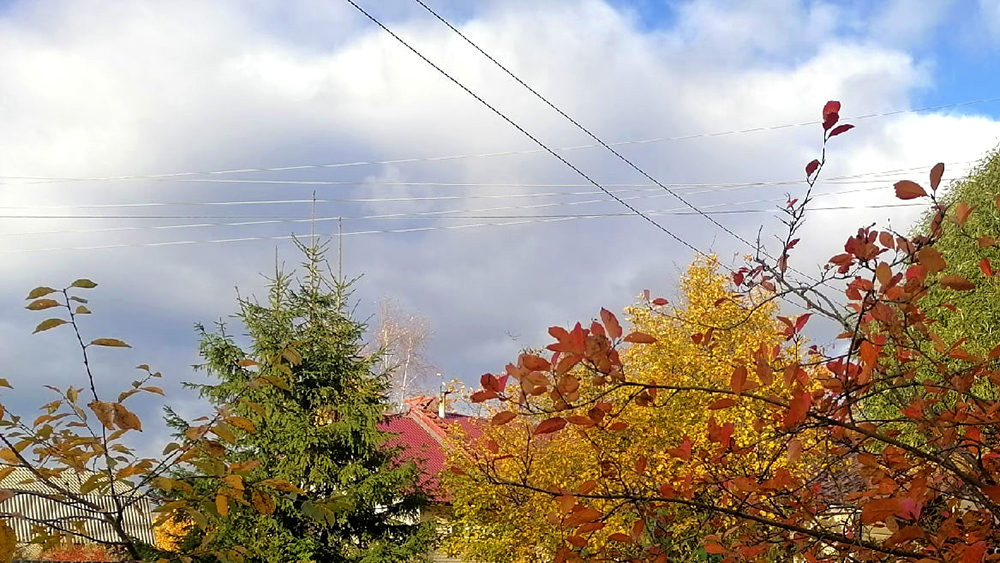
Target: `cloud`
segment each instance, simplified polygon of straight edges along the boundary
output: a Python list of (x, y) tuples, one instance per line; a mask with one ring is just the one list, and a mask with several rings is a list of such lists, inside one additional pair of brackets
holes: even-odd
[[(538, 149), (530, 141), (355, 13), (327, 3), (82, 3), (15, 4), (0, 17), (0, 175), (94, 177), (388, 160)], [(49, 206), (285, 200), (368, 198), (384, 201), (215, 206), (35, 209), (38, 213), (171, 215), (193, 219), (8, 219), (0, 232), (77, 231), (42, 235), (0, 235), (0, 250), (287, 236), (311, 232), (307, 223), (151, 230), (146, 227), (230, 222), (264, 216), (294, 219), (344, 217), (344, 267), (349, 275), (364, 273), (356, 292), (362, 319), (382, 296), (394, 297), (431, 318), (437, 334), (431, 356), (447, 376), (470, 381), (512, 359), (520, 347), (541, 343), (547, 326), (588, 319), (602, 307), (621, 308), (645, 287), (669, 296), (678, 270), (693, 257), (690, 251), (640, 219), (622, 217), (478, 227), (468, 225), (514, 221), (426, 216), (362, 221), (358, 216), (459, 210), (482, 215), (620, 213), (623, 208), (594, 194), (538, 197), (538, 191), (594, 192), (587, 182), (543, 152), (517, 155), (150, 179), (3, 185), (2, 206)], [(845, 10), (818, 3), (769, 2), (741, 9), (712, 2), (685, 2), (667, 25), (649, 28), (601, 1), (497, 2), (445, 6), (464, 31), (551, 100), (608, 141), (674, 137), (814, 120), (827, 99), (842, 99), (846, 116), (906, 108), (934, 79), (928, 60), (902, 46), (876, 42), (853, 27)], [(99, 366), (108, 388), (129, 383), (135, 363), (154, 363), (190, 409), (198, 405), (176, 388), (198, 358), (191, 324), (224, 317), (236, 310), (234, 286), (258, 296), (275, 261), (275, 246), (289, 265), (299, 261), (289, 241), (257, 241), (63, 252), (6, 253), (0, 296), (9, 307), (1, 318), (8, 371), (70, 381), (71, 351), (49, 346), (62, 335), (27, 336), (36, 317), (15, 308), (32, 285), (66, 283), (79, 276), (96, 278), (94, 329), (133, 342), (137, 348)], [(710, 184), (801, 179), (803, 165), (818, 153), (821, 137), (818, 125), (620, 146), (620, 150), (659, 180), (672, 184)], [(994, 145), (996, 123), (988, 118), (936, 113), (858, 120), (857, 129), (831, 143), (828, 177), (975, 159)], [(593, 142), (512, 82), (454, 35), (405, 1), (369, 5), (414, 46), (552, 147)], [(692, 204), (714, 210), (765, 209), (803, 188), (799, 185), (676, 188)], [(728, 259), (749, 250), (698, 215), (650, 215), (687, 242)], [(825, 248), (862, 222), (889, 212), (818, 213), (813, 223), (797, 260), (816, 264), (833, 253)], [(643, 184), (647, 181), (601, 149), (577, 149), (561, 153), (602, 184)], [(763, 213), (712, 216), (746, 239), (776, 231), (778, 222)], [(664, 192), (621, 192), (643, 211), (683, 210), (685, 205)], [(821, 184), (825, 192), (871, 186), (872, 192), (816, 200), (830, 204), (882, 202), (878, 184)], [(347, 180), (355, 185), (190, 182), (251, 179), (310, 182)], [(319, 233), (337, 233), (337, 220), (317, 222)], [(144, 228), (128, 231), (80, 232), (120, 226)], [(407, 230), (411, 232), (353, 235), (354, 231)]]

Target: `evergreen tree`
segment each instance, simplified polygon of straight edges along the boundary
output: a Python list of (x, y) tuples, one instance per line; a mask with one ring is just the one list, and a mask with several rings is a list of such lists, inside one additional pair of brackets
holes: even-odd
[[(427, 551), (433, 532), (429, 525), (418, 523), (419, 510), (427, 503), (427, 495), (417, 486), (419, 471), (413, 463), (400, 464), (395, 461), (396, 450), (386, 446), (390, 436), (376, 428), (388, 411), (388, 376), (375, 370), (376, 358), (362, 353), (364, 325), (353, 319), (347, 307), (350, 283), (325, 274), (322, 248), (300, 246), (306, 257), (301, 281), (279, 271), (270, 282), (268, 300), (265, 304), (240, 297), (238, 318), (245, 330), (248, 344), (243, 348), (221, 322), (213, 333), (200, 326), (202, 368), (220, 382), (195, 386), (204, 399), (227, 408), (256, 428), (251, 433), (232, 426), (232, 436), (219, 435), (228, 442), (226, 462), (256, 464), (251, 473), (263, 479), (285, 479), (304, 493), (296, 499), (275, 502), (257, 494), (238, 499), (221, 498), (208, 511), (212, 517), (228, 512), (228, 518), (220, 518), (218, 531), (209, 541), (218, 548), (244, 546), (247, 561), (286, 563), (290, 561), (389, 563), (416, 559)], [(198, 475), (188, 476), (189, 482), (198, 487)]]

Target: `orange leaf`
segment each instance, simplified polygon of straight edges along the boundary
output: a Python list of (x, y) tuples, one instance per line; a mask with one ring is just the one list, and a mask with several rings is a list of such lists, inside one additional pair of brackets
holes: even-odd
[(625, 336), (624, 341), (626, 342), (638, 344), (651, 344), (657, 342), (657, 339), (647, 334), (640, 332), (636, 331), (629, 334)]
[(975, 284), (960, 276), (954, 275), (950, 275), (942, 278), (939, 282), (941, 286), (950, 289), (960, 291), (966, 291), (975, 289)]
[(607, 331), (608, 338), (616, 339), (622, 336), (622, 329), (617, 319), (614, 314), (606, 309), (602, 308), (600, 313), (602, 321)]
[(986, 543), (983, 541), (979, 541), (967, 547), (962, 554), (961, 563), (981, 563), (984, 559), (986, 553), (987, 547)]
[(523, 367), (531, 371), (548, 371), (551, 367), (549, 362), (542, 357), (532, 354), (522, 354), (520, 360)]
[(923, 188), (918, 184), (909, 180), (898, 181), (894, 186), (897, 198), (904, 200), (914, 199), (927, 196), (927, 194)]
[(965, 201), (957, 203), (955, 215), (956, 221), (960, 226), (964, 226), (972, 212), (975, 210), (975, 206), (969, 206)]
[(884, 521), (899, 512), (901, 508), (900, 502), (898, 498), (886, 498), (888, 499), (871, 500), (862, 507), (862, 512), (861, 516), (863, 524), (871, 524)]
[(541, 422), (535, 429), (533, 433), (537, 435), (550, 433), (558, 431), (565, 427), (567, 423), (566, 419), (559, 417), (554, 417)]
[(588, 542), (585, 538), (577, 535), (572, 535), (574, 536), (569, 536), (565, 538), (566, 542), (571, 544), (578, 548), (582, 548), (586, 546)]
[(565, 519), (564, 524), (567, 527), (573, 527), (588, 523), (594, 522), (602, 517), (603, 513), (592, 508), (583, 508), (583, 509), (573, 512)]
[(594, 480), (588, 480), (581, 484), (578, 489), (578, 494), (582, 495), (586, 495), (594, 491), (597, 487), (597, 482)]
[(497, 413), (492, 419), (491, 423), (496, 426), (503, 425), (511, 421), (516, 418), (517, 414), (511, 411), (502, 411), (504, 412)]
[(932, 190), (936, 190), (940, 184), (945, 168), (945, 163), (938, 163), (933, 166), (930, 172), (930, 185)]
[(618, 542), (623, 543), (632, 543), (632, 538), (626, 534), (619, 532), (618, 533), (614, 533), (608, 536), (609, 540)]
[(787, 457), (789, 462), (795, 462), (801, 455), (803, 446), (801, 441), (797, 439), (789, 441), (787, 448)]
[(557, 503), (558, 502), (560, 510), (564, 513), (568, 513), (572, 511), (572, 510), (576, 504), (575, 497), (572, 495), (562, 495), (556, 498)]
[(994, 272), (990, 263), (989, 259), (984, 257), (981, 260), (979, 265), (981, 270), (986, 277), (993, 277)]
[(618, 421), (611, 424), (606, 428), (611, 431), (620, 431), (624, 430), (628, 428), (628, 424), (622, 421)]

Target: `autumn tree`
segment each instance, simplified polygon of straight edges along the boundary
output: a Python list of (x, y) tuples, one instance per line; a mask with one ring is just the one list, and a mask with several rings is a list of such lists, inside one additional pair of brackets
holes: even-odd
[(426, 348), (434, 333), (429, 320), (421, 315), (408, 311), (393, 299), (385, 298), (378, 302), (377, 322), (371, 343), (379, 358), (380, 369), (390, 376), (390, 399), (400, 405), (424, 383), (434, 370), (433, 366), (428, 357)]
[[(177, 441), (170, 443), (161, 456), (143, 456), (137, 448), (144, 425), (132, 408), (136, 395), (161, 396), (165, 393), (156, 383), (162, 375), (145, 364), (137, 366), (138, 376), (126, 389), (116, 390), (100, 384), (94, 366), (101, 355), (131, 348), (125, 341), (112, 337), (86, 337), (85, 319), (92, 314), (87, 294), (98, 285), (89, 279), (79, 279), (60, 289), (41, 285), (28, 293), (26, 309), (46, 315), (33, 332), (46, 339), (61, 331), (79, 346), (81, 369), (77, 380), (64, 388), (44, 385), (53, 396), (37, 417), (25, 418), (5, 406), (0, 406), (1, 480), (4, 486), (0, 494), (0, 560), (11, 561), (17, 541), (35, 545), (48, 557), (65, 559), (103, 552), (115, 558), (134, 561), (152, 559), (189, 561), (191, 556), (208, 556), (221, 561), (241, 561), (238, 550), (210, 550), (197, 544), (180, 553), (163, 554), (145, 543), (143, 529), (149, 530), (150, 509), (155, 505), (167, 517), (201, 514), (203, 504), (216, 497), (216, 491), (229, 488), (225, 481), (241, 477), (240, 468), (223, 461), (212, 461), (218, 471), (201, 482), (201, 491), (175, 487), (169, 473), (213, 460), (217, 445), (210, 437), (233, 422), (232, 414), (217, 408)], [(267, 491), (279, 498), (292, 486), (275, 478), (265, 483), (247, 478), (245, 487)], [(30, 533), (18, 538), (10, 523), (13, 519), (29, 525)], [(203, 534), (214, 533), (210, 524), (200, 517), (199, 526)], [(160, 505), (165, 493), (172, 490), (170, 504)], [(9, 380), (0, 378), (0, 387), (11, 387)], [(239, 396), (243, 389), (232, 389)]]
[[(948, 309), (962, 310), (955, 297), (971, 300), (993, 288), (993, 235), (972, 230), (976, 214), (996, 214), (996, 210), (941, 198), (938, 193), (945, 165), (932, 166), (927, 182), (901, 181), (894, 185), (899, 199), (927, 202), (931, 218), (928, 229), (913, 236), (863, 226), (831, 257), (821, 272), (807, 277), (797, 272), (793, 258), (798, 232), (807, 216), (813, 186), (825, 164), (826, 142), (852, 128), (839, 122), (840, 103), (830, 101), (822, 111), (823, 155), (806, 165), (806, 188), (787, 202), (785, 220), (788, 230), (779, 249), (760, 248), (749, 264), (732, 268), (731, 277), (752, 312), (763, 302), (786, 300), (806, 306), (815, 317), (826, 317), (842, 329), (835, 342), (806, 359), (785, 354), (785, 346), (756, 350), (733, 364), (728, 385), (642, 381), (630, 373), (619, 350), (655, 345), (656, 337), (641, 331), (619, 334), (615, 319), (553, 330), (555, 358), (524, 358), (506, 374), (484, 376), (477, 399), (503, 404), (495, 424), (528, 424), (533, 435), (576, 434), (580, 441), (629, 429), (617, 415), (633, 404), (656, 411), (683, 397), (705, 408), (721, 412), (753, 405), (762, 412), (747, 426), (709, 421), (702, 429), (703, 443), (673, 439), (639, 456), (593, 447), (589, 461), (602, 470), (598, 479), (581, 478), (566, 487), (550, 487), (534, 475), (544, 469), (530, 462), (542, 446), (496, 443), (494, 457), (516, 460), (525, 468), (516, 480), (490, 468), (489, 460), (476, 466), (484, 480), (511, 490), (548, 495), (553, 499), (553, 523), (565, 536), (555, 561), (610, 560), (665, 562), (669, 559), (660, 539), (669, 533), (674, 506), (705, 514), (703, 548), (723, 561), (758, 560), (777, 550), (804, 561), (884, 561), (980, 563), (1000, 541), (1000, 501), (998, 435), (1000, 401), (978, 390), (983, 383), (1000, 383), (1000, 344), (983, 339), (981, 349), (967, 345), (969, 334), (943, 331), (925, 300), (933, 291), (951, 297)], [(568, 373), (583, 368), (604, 395), (583, 394), (550, 403), (538, 399), (555, 392)], [(863, 406), (875, 397), (905, 389), (919, 390), (896, 417), (871, 417)], [(631, 525), (614, 530), (607, 545), (591, 545), (587, 531), (619, 525), (604, 507), (609, 501), (631, 506), (636, 517)], [(949, 257), (939, 250), (946, 224), (976, 241), (970, 255)], [(747, 463), (748, 457), (783, 450), (785, 459), (806, 459), (799, 467)], [(677, 460), (668, 474), (651, 474), (641, 460), (656, 455)], [(707, 348), (725, 326), (692, 326), (692, 339)], [(801, 315), (779, 330), (783, 339), (796, 339), (807, 323)], [(921, 376), (926, 365), (935, 366), (935, 378)], [(590, 423), (573, 425), (574, 417), (590, 418)], [(899, 424), (910, 426), (904, 441)], [(626, 396), (614, 394), (617, 389), (632, 389)]]
[[(490, 426), (478, 447), (453, 448), (452, 465), (459, 473), (445, 477), (455, 514), (447, 547), (465, 558), (486, 563), (525, 562), (554, 557), (565, 536), (549, 519), (556, 502), (547, 494), (494, 485), (476, 468), (485, 463), (490, 474), (518, 481), (526, 470), (520, 457), (493, 456), (503, 443), (505, 451), (532, 449), (532, 480), (546, 489), (569, 489), (582, 481), (600, 482), (601, 467), (594, 462), (593, 449), (598, 448), (614, 457), (636, 459), (640, 471), (630, 479), (666, 479), (674, 469), (674, 458), (658, 447), (662, 443), (681, 442), (683, 448), (704, 447), (707, 442), (703, 430), (711, 419), (717, 424), (733, 423), (741, 436), (752, 432), (750, 425), (759, 413), (752, 408), (707, 409), (697, 397), (679, 396), (654, 410), (626, 400), (634, 390), (622, 385), (605, 397), (605, 385), (591, 381), (583, 370), (571, 370), (562, 390), (574, 389), (583, 397), (623, 403), (623, 409), (613, 413), (619, 429), (613, 433), (582, 432), (595, 426), (591, 417), (574, 416), (565, 420), (578, 431), (537, 435), (529, 421), (540, 422), (546, 415), (522, 415), (520, 422)], [(763, 348), (768, 350), (785, 342), (779, 330), (785, 326), (777, 317), (777, 305), (770, 301), (747, 314), (714, 256), (696, 261), (682, 278), (678, 302), (673, 306), (664, 299), (644, 299), (626, 311), (631, 324), (656, 342), (627, 349), (622, 359), (623, 371), (634, 381), (711, 386), (729, 385), (734, 364)], [(674, 510), (668, 535), (660, 543), (679, 558), (698, 552), (703, 532), (698, 514)], [(599, 509), (610, 516), (601, 530), (586, 531), (589, 546), (604, 545), (612, 533), (632, 526), (635, 519), (634, 507), (605, 501)], [(726, 330), (712, 331), (710, 345), (691, 337), (693, 326), (725, 326), (735, 319), (741, 320)], [(563, 393), (539, 397), (549, 409), (563, 398)], [(800, 347), (788, 346), (787, 357), (800, 353)], [(767, 456), (754, 461), (762, 466), (774, 462)], [(523, 357), (520, 365), (539, 361)]]
[[(387, 446), (388, 435), (377, 428), (388, 408), (388, 375), (377, 369), (378, 357), (363, 353), (364, 326), (350, 316), (350, 283), (326, 276), (321, 247), (300, 246), (306, 258), (300, 278), (280, 271), (271, 279), (266, 302), (240, 297), (238, 319), (246, 338), (238, 338), (223, 323), (213, 332), (200, 327), (202, 368), (219, 382), (194, 386), (217, 409), (232, 414), (228, 425), (214, 429), (221, 439), (218, 464), (199, 465), (197, 473), (177, 477), (197, 491), (203, 477), (219, 477), (220, 466), (241, 467), (245, 476), (224, 478), (230, 488), (217, 494), (212, 510), (205, 514), (217, 530), (203, 541), (218, 548), (246, 547), (248, 561), (382, 562), (407, 561), (426, 551), (432, 530), (415, 519), (428, 498), (418, 486), (418, 468), (413, 464), (398, 464), (393, 450)], [(254, 479), (280, 479), (294, 484), (293, 496), (281, 500), (256, 489), (248, 492), (245, 481)], [(252, 385), (260, 379), (268, 384)]]

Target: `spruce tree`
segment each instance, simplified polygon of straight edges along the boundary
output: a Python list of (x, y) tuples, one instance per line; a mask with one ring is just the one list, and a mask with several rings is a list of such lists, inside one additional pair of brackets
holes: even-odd
[[(246, 332), (243, 344), (220, 323), (214, 332), (199, 326), (202, 369), (220, 381), (196, 386), (202, 397), (247, 419), (255, 428), (250, 433), (231, 427), (234, 441), (225, 453), (227, 463), (260, 463), (251, 472), (259, 479), (286, 479), (304, 492), (296, 499), (279, 500), (270, 515), (262, 515), (258, 503), (272, 501), (246, 496), (245, 502), (220, 500), (229, 516), (218, 519), (218, 531), (210, 541), (217, 548), (245, 547), (247, 561), (286, 563), (292, 561), (388, 563), (418, 559), (428, 550), (433, 530), (417, 518), (428, 497), (418, 486), (419, 471), (413, 463), (396, 463), (395, 450), (386, 446), (390, 436), (377, 428), (388, 410), (388, 375), (376, 371), (376, 358), (362, 352), (365, 326), (353, 318), (348, 306), (351, 283), (328, 274), (321, 247), (299, 245), (306, 258), (300, 280), (278, 271), (270, 281), (267, 303), (240, 297), (238, 319)], [(220, 517), (218, 507), (209, 507), (210, 517)], [(197, 476), (188, 476), (192, 484), (198, 486)]]

